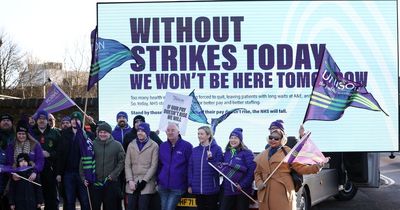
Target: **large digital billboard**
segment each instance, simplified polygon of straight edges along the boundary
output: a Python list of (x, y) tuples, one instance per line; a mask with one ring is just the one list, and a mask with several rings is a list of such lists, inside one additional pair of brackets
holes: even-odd
[[(165, 93), (169, 92), (187, 95), (194, 91), (209, 121), (220, 116), (230, 109), (246, 108), (231, 115), (216, 128), (215, 139), (222, 148), (228, 143), (230, 131), (238, 127), (243, 128), (243, 142), (256, 153), (262, 151), (267, 142), (269, 124), (276, 119), (283, 119), (286, 132), (289, 136), (297, 136), (299, 126), (303, 121), (310, 98), (314, 80), (321, 62), (324, 50), (328, 49), (345, 78), (364, 84), (386, 113), (351, 107), (347, 108), (340, 119), (333, 121), (306, 121), (305, 128), (312, 132), (312, 139), (322, 151), (393, 151), (399, 149), (398, 108), (398, 50), (397, 1), (217, 1), (102, 3), (97, 4), (98, 37), (115, 40), (129, 48), (134, 58), (109, 72), (99, 83), (99, 118), (116, 126), (115, 115), (120, 111), (127, 111), (131, 126), (133, 117), (139, 114), (144, 116), (154, 130), (158, 129)], [(189, 121), (183, 138), (197, 146), (197, 128), (205, 124)], [(165, 134), (160, 132), (161, 139), (166, 140)]]

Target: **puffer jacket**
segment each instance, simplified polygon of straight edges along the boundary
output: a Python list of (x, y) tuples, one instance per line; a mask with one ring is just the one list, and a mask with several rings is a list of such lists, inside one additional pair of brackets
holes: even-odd
[[(222, 150), (220, 146), (219, 147), (214, 139), (209, 146), (204, 146), (200, 145), (194, 148), (193, 148), (191, 157), (189, 161), (188, 180), (188, 184), (192, 189), (192, 193), (194, 194), (209, 195), (218, 193), (220, 189), (219, 180), (219, 173), (208, 164), (209, 163), (216, 165), (218, 163), (223, 161)], [(208, 159), (207, 152), (209, 150), (211, 151), (212, 157)]]

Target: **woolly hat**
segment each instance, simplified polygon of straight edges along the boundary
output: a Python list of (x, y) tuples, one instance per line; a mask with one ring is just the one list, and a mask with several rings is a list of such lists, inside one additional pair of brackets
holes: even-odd
[(6, 114), (1, 114), (0, 117), (0, 121), (8, 119), (9, 120), (13, 122), (13, 118), (10, 114), (4, 113)]
[(17, 157), (17, 163), (22, 162), (20, 161), (24, 160), (29, 163), (30, 162), (30, 158), (28, 154), (26, 153), (20, 153)]
[(70, 117), (72, 118), (70, 119), (76, 119), (80, 120), (81, 124), (83, 121), (83, 117), (81, 113), (82, 112), (76, 111), (72, 113)]
[(126, 112), (122, 111), (121, 111), (116, 115), (116, 119), (118, 122), (118, 118), (121, 117), (125, 117), (128, 122), (128, 116)]
[(112, 129), (110, 125), (108, 123), (104, 122), (104, 123), (99, 124), (97, 128), (98, 132), (103, 131), (105, 131), (111, 134), (112, 133)]
[(136, 120), (140, 120), (141, 122), (145, 122), (145, 117), (141, 115), (138, 115), (134, 117), (133, 123), (135, 123)]
[(243, 134), (242, 136), (243, 129), (241, 128), (236, 128), (231, 132), (230, 137), (233, 136), (235, 136), (239, 138), (242, 143), (243, 139)]
[(16, 128), (16, 132), (26, 132), (26, 134), (29, 130), (29, 127), (27, 122), (25, 120), (22, 120), (18, 121)]
[(143, 122), (138, 125), (138, 130), (141, 130), (145, 132), (148, 138), (150, 135), (150, 125), (147, 123)]
[(71, 117), (69, 116), (64, 116), (61, 121), (62, 122), (67, 121), (71, 121)]
[(36, 114), (34, 118), (36, 122), (41, 116), (44, 116), (47, 121), (48, 119), (48, 112), (44, 110), (39, 110)]
[(275, 127), (282, 130), (283, 132), (284, 130), (284, 124), (283, 126), (284, 122), (281, 120), (275, 120), (277, 121), (273, 121), (270, 125), (269, 128), (270, 130), (274, 128), (272, 127)]

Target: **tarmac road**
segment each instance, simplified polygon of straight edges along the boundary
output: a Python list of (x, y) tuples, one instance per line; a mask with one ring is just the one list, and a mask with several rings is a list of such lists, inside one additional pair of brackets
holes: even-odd
[(400, 201), (399, 197), (400, 193), (400, 154), (396, 153), (397, 157), (393, 159), (389, 159), (389, 153), (382, 153), (380, 161), (381, 177), (381, 186), (378, 188), (359, 188), (358, 192), (354, 198), (349, 201), (338, 201), (333, 198), (331, 198), (311, 208), (313, 210), (382, 210), (400, 210)]

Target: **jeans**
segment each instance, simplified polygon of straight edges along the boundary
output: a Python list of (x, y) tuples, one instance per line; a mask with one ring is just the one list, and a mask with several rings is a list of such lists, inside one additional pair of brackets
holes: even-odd
[(81, 180), (80, 176), (78, 172), (66, 172), (63, 177), (64, 191), (65, 191), (66, 205), (65, 205), (67, 210), (75, 210), (75, 204), (77, 196), (78, 196), (82, 210), (89, 210), (90, 208), (89, 204), (88, 193), (86, 188)]
[(183, 190), (165, 189), (159, 187), (158, 191), (160, 195), (161, 199), (161, 209), (164, 210), (175, 210), (176, 206), (179, 202), (181, 198), (185, 191)]

